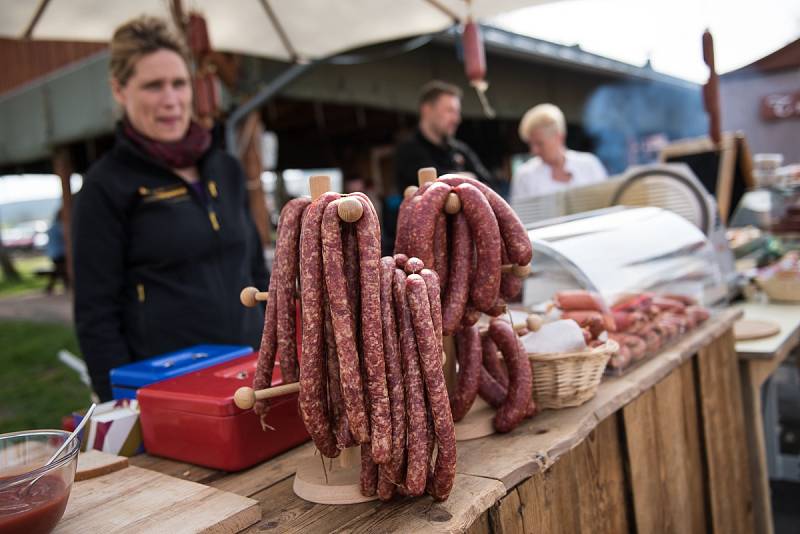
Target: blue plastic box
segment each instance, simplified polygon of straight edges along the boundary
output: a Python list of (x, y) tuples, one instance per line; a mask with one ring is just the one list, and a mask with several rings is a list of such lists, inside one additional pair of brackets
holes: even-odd
[(111, 370), (110, 379), (112, 386), (112, 395), (114, 399), (135, 399), (137, 390), (144, 386), (193, 372), (237, 358), (251, 353), (253, 349), (248, 346), (224, 345), (212, 345), (197, 345), (148, 359), (135, 362)]

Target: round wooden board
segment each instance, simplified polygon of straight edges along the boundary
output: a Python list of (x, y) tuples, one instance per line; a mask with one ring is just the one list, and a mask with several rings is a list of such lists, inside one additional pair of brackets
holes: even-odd
[(734, 332), (736, 341), (752, 340), (770, 337), (780, 332), (780, 326), (776, 323), (769, 321), (743, 319), (738, 321), (734, 325)]
[(462, 420), (455, 424), (456, 437), (457, 441), (465, 441), (484, 437), (495, 433), (493, 425), (493, 420), (496, 412), (492, 407), (481, 398), (477, 398), (469, 412)]
[(358, 446), (341, 452), (346, 458), (328, 459), (318, 455), (298, 467), (293, 484), (293, 491), (299, 497), (307, 501), (322, 504), (331, 504), (335, 505), (352, 504), (376, 500), (378, 495), (367, 497), (360, 493), (360, 452)]
[(128, 467), (128, 458), (102, 452), (97, 450), (92, 449), (87, 451), (79, 453), (76, 472), (74, 480), (77, 481), (85, 480), (117, 471)]

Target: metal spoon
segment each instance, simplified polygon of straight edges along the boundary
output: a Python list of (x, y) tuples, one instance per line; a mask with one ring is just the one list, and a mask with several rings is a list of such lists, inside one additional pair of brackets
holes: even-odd
[[(75, 429), (42, 467), (49, 465), (55, 461), (67, 447), (71, 442), (78, 435), (85, 425), (90, 419), (96, 407), (94, 402), (87, 411), (80, 422)], [(22, 488), (21, 493), (27, 492), (29, 488), (33, 486), (42, 477), (47, 473), (42, 473)]]

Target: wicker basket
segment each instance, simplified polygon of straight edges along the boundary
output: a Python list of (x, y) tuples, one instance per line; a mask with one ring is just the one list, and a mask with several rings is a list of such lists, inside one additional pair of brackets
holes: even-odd
[(790, 273), (778, 273), (768, 278), (757, 278), (757, 285), (766, 293), (770, 300), (788, 302), (800, 302), (800, 278), (795, 272)]
[(595, 395), (608, 360), (620, 348), (615, 341), (609, 340), (603, 345), (590, 350), (570, 353), (544, 354), (529, 354), (533, 370), (533, 397), (539, 409), (555, 409), (578, 406), (588, 401)]

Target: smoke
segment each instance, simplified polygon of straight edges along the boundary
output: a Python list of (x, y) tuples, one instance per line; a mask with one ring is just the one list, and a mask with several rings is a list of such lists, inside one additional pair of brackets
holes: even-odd
[(590, 96), (584, 110), (584, 128), (595, 141), (595, 153), (603, 163), (610, 174), (620, 173), (630, 165), (650, 163), (657, 159), (659, 150), (669, 141), (705, 135), (708, 130), (708, 122), (703, 106), (700, 86), (693, 88), (680, 87), (653, 82), (635, 82), (601, 86)]

